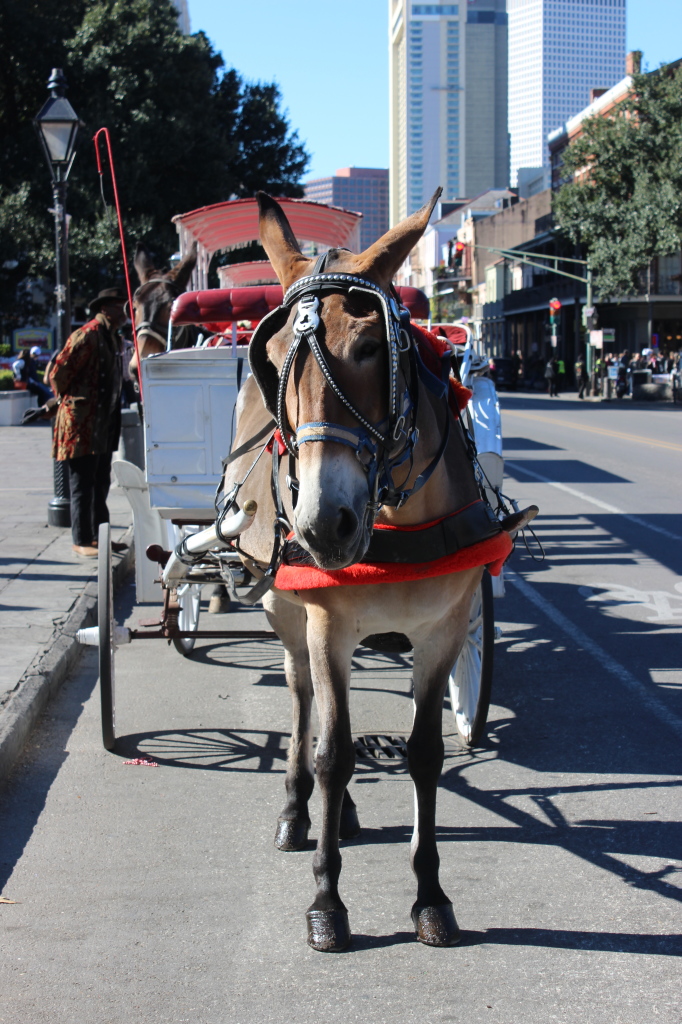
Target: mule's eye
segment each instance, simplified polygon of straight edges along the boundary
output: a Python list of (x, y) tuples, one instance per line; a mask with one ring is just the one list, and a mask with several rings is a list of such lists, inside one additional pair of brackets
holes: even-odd
[(373, 358), (377, 353), (379, 351), (380, 343), (373, 339), (365, 339), (356, 351), (355, 358), (358, 363)]

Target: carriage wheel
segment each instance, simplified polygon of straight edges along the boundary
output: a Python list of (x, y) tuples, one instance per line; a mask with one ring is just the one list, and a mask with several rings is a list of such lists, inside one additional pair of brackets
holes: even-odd
[[(198, 627), (200, 608), (201, 592), (202, 588), (200, 584), (193, 584), (185, 583), (177, 588), (177, 600), (180, 607), (178, 618), (178, 628), (182, 631), (196, 631)], [(173, 642), (176, 649), (185, 656), (189, 655), (194, 648), (196, 637), (174, 637)]]
[(99, 526), (98, 539), (98, 618), (99, 640), (99, 665), (102, 735), (104, 747), (108, 750), (113, 750), (115, 745), (115, 713), (114, 632), (115, 626), (113, 616), (113, 585), (110, 524), (104, 523)]
[(475, 746), (483, 735), (488, 713), (491, 693), (494, 643), (494, 618), (492, 588), (492, 581), (488, 572), (484, 571), (481, 582), (472, 599), (468, 632), (461, 651), (450, 674), (449, 685), (451, 704), (459, 737), (464, 744), (471, 747)]

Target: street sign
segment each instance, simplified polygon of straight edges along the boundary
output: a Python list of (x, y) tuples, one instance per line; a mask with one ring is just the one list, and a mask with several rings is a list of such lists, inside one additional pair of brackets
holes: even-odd
[(589, 337), (589, 342), (591, 346), (595, 348), (602, 349), (603, 347), (603, 330), (591, 330)]
[(603, 344), (615, 343), (615, 329), (611, 328), (603, 328), (601, 332), (603, 339)]

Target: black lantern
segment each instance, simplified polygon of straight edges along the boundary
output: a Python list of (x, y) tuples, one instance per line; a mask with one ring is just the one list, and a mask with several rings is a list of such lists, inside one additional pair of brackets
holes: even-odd
[(75, 155), (76, 137), (80, 122), (65, 94), (67, 84), (61, 69), (53, 69), (48, 85), (51, 95), (35, 118), (35, 124), (54, 180), (65, 181), (68, 176)]
[[(48, 84), (50, 96), (36, 117), (34, 122), (51, 172), (52, 182), (56, 258), (55, 268), (56, 348), (62, 350), (71, 331), (71, 313), (66, 212), (65, 208), (66, 182), (75, 156), (76, 138), (80, 123), (79, 119), (65, 95), (67, 84), (61, 69), (53, 69)], [(71, 526), (69, 480), (65, 463), (54, 460), (54, 496), (48, 505), (48, 523), (53, 526), (66, 527)]]

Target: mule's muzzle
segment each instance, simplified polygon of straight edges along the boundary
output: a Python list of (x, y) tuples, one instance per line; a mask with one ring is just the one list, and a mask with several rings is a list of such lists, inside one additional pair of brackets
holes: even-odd
[(369, 543), (370, 535), (361, 516), (349, 506), (340, 506), (326, 509), (309, 522), (305, 516), (297, 517), (295, 530), (298, 541), (313, 557), (319, 568), (330, 570), (344, 568), (358, 561), (364, 554)]

